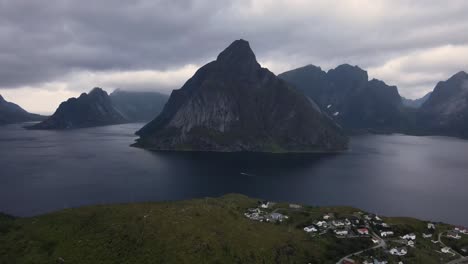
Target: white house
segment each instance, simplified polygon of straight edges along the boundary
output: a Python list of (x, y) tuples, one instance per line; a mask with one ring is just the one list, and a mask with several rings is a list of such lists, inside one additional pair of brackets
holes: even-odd
[(457, 232), (464, 234), (468, 234), (468, 229), (464, 227), (456, 227), (453, 229)]
[(332, 221), (332, 224), (337, 227), (341, 227), (345, 225), (346, 224), (342, 221), (338, 220), (334, 221), (336, 220)]
[(460, 239), (461, 237), (459, 234), (453, 231), (450, 231), (447, 233), (447, 237), (456, 239)]
[(414, 240), (416, 239), (416, 235), (413, 233), (409, 233), (411, 234), (407, 234), (401, 237), (402, 238), (408, 240)]
[(277, 221), (281, 222), (286, 219), (288, 219), (288, 216), (278, 213), (272, 213), (267, 217), (267, 221)]
[(313, 232), (317, 232), (317, 228), (316, 230), (315, 226), (311, 225), (312, 226), (308, 226), (304, 228), (304, 231), (308, 233)]
[(262, 201), (260, 205), (261, 208), (265, 208), (263, 209), (269, 208), (270, 204), (270, 202), (268, 201)]
[(445, 247), (440, 250), (444, 253), (450, 253), (451, 249), (452, 248), (446, 247)]
[(318, 221), (313, 223), (319, 227), (326, 227), (327, 226), (327, 222), (323, 221)]
[(394, 232), (392, 231), (381, 231), (381, 234), (380, 232), (381, 237), (385, 237), (394, 235)]
[(324, 220), (327, 220), (331, 218), (332, 217), (331, 214), (325, 214), (323, 217)]
[(346, 218), (344, 221), (344, 223), (346, 226), (350, 226), (351, 224), (351, 222)]
[(335, 235), (344, 236), (348, 235), (348, 231), (346, 230), (335, 230), (334, 232), (337, 234)]
[(408, 240), (407, 243), (408, 246), (414, 247), (415, 243), (413, 240)]
[(372, 242), (375, 244), (378, 244), (379, 242), (379, 240), (374, 238), (372, 238)]
[(393, 248), (390, 250), (390, 254), (399, 256), (403, 256), (407, 254), (407, 249), (405, 248)]
[(427, 226), (428, 229), (435, 229), (435, 225), (432, 223), (428, 223)]
[(422, 234), (423, 238), (432, 238), (433, 235), (432, 234), (428, 234), (424, 233)]

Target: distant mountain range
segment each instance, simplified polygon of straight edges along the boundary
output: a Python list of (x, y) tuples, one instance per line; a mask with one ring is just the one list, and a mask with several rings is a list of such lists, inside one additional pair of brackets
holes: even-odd
[(310, 65), (280, 74), (279, 77), (290, 83), (299, 90), (317, 102), (320, 107), (337, 122), (344, 127), (348, 133), (361, 132), (394, 133), (402, 133), (418, 135), (444, 135), (468, 138), (468, 75), (464, 72), (459, 72), (446, 81), (439, 82), (433, 91), (421, 98), (416, 100), (403, 99), (399, 94), (397, 87), (387, 85), (382, 81), (374, 79), (369, 81), (366, 72), (358, 67), (345, 64), (325, 72), (319, 67)]
[(107, 93), (100, 88), (93, 88), (88, 94), (83, 93), (77, 98), (71, 98), (61, 104), (52, 116), (42, 122), (30, 127), (33, 129), (69, 129), (116, 124), (128, 122), (114, 107)]
[(430, 92), (428, 93), (422, 97), (417, 99), (409, 99), (402, 97), (402, 102), (404, 106), (411, 108), (417, 108), (421, 107), (422, 104), (429, 98), (432, 93), (433, 92)]
[(420, 125), (426, 129), (425, 134), (431, 134), (453, 136), (465, 138), (468, 138), (468, 73), (461, 71), (445, 81), (439, 82), (428, 99), (421, 105), (418, 118)]
[(348, 140), (339, 127), (325, 114), (321, 111), (314, 101), (308, 98), (266, 69), (261, 67), (246, 40), (236, 40), (214, 60), (202, 67), (178, 90), (173, 91), (168, 102), (159, 116), (136, 133), (140, 136), (135, 146), (160, 150), (223, 151), (297, 152), (324, 151), (333, 151), (345, 149)]
[(53, 115), (42, 122), (32, 126), (29, 128), (36, 129), (70, 129), (108, 125), (149, 120), (157, 116), (168, 97), (159, 93), (151, 92), (130, 92), (117, 90), (109, 96), (105, 91), (100, 88), (95, 88), (87, 94), (83, 93), (77, 98), (71, 98), (61, 104)]
[(44, 119), (47, 117), (39, 115), (30, 113), (26, 111), (16, 104), (6, 101), (0, 94), (0, 125), (8, 124), (13, 123), (18, 123), (30, 121), (39, 121)]
[[(217, 59), (200, 68), (180, 89), (173, 91), (170, 97), (156, 92), (133, 92), (116, 90), (110, 96), (100, 88), (95, 88), (89, 94), (83, 93), (79, 98), (72, 98), (62, 103), (53, 115), (42, 122), (30, 127), (37, 129), (68, 129), (152, 120), (136, 133), (140, 136), (135, 145), (146, 148), (164, 150), (241, 151), (295, 152), (332, 151), (345, 149), (348, 141), (346, 134), (367, 132), (378, 133), (402, 133), (418, 135), (442, 135), (468, 138), (468, 74), (462, 71), (445, 81), (439, 82), (433, 91), (419, 99), (412, 100), (401, 97), (396, 86), (391, 86), (377, 79), (369, 80), (367, 72), (357, 66), (344, 64), (325, 72), (319, 66), (309, 65), (283, 73), (277, 77), (267, 69), (261, 67), (247, 41), (238, 39), (218, 55)], [(29, 113), (12, 103), (6, 102), (0, 95), (0, 124), (41, 120), (45, 117)]]
[(293, 85), (310, 98), (316, 101), (319, 106), (324, 111), (348, 131), (359, 131), (363, 130), (381, 132), (390, 132), (405, 126), (404, 110), (401, 97), (396, 86), (389, 86), (382, 81), (374, 79), (369, 81), (367, 72), (356, 66), (345, 64), (337, 67), (326, 72), (319, 67), (310, 65), (283, 73), (277, 76)]
[(126, 91), (118, 89), (110, 94), (110, 98), (113, 105), (125, 119), (132, 122), (149, 121), (155, 118), (162, 110), (169, 97), (170, 96), (156, 92), (142, 92)]

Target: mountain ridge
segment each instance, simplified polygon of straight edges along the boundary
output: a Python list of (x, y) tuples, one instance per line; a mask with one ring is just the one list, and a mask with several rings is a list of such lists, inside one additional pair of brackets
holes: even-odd
[(336, 124), (325, 115), (316, 109), (314, 102), (278, 78), (267, 69), (260, 66), (248, 42), (244, 40), (237, 40), (220, 53), (216, 60), (208, 63), (202, 67), (179, 89), (173, 91), (168, 102), (159, 116), (135, 133), (140, 136), (135, 145), (141, 147), (160, 150), (232, 151), (256, 151), (279, 152), (322, 150), (328, 151), (345, 149), (347, 139)]

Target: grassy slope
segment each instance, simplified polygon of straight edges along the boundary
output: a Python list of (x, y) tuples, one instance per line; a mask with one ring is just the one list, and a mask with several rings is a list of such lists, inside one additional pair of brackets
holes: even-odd
[[(326, 212), (335, 212), (342, 215), (350, 214), (358, 210), (347, 207), (322, 208), (308, 207), (293, 213), (289, 212), (290, 218), (287, 223), (279, 224), (262, 223), (249, 220), (242, 215), (245, 209), (256, 205), (256, 200), (239, 195), (227, 195), (220, 198), (210, 198), (186, 201), (97, 206), (69, 209), (37, 217), (12, 219), (0, 214), (0, 263), (56, 263), (58, 258), (63, 258), (66, 263), (310, 263), (334, 263), (343, 256), (367, 247), (372, 243), (366, 238), (346, 239), (338, 239), (331, 235), (312, 238), (300, 229)], [(423, 228), (424, 223), (414, 220), (404, 220), (405, 224), (413, 225)], [(288, 207), (278, 203), (278, 207)]]

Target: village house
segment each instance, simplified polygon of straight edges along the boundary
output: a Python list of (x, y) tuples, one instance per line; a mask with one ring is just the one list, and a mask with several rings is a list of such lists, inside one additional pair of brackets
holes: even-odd
[(365, 261), (364, 263), (373, 264), (388, 264), (388, 261), (382, 261), (377, 259), (373, 259), (373, 260), (374, 261), (370, 262)]
[(380, 233), (381, 237), (386, 237), (394, 235), (394, 232), (392, 231), (381, 231)]
[(304, 227), (304, 231), (308, 233), (312, 232), (316, 232), (318, 231), (315, 226), (311, 225), (311, 226)]
[(457, 232), (464, 234), (468, 234), (468, 229), (464, 227), (456, 227), (453, 229)]
[(293, 209), (298, 209), (302, 208), (302, 206), (297, 204), (289, 204), (289, 207)]
[(346, 230), (336, 230), (334, 231), (336, 235), (340, 236), (344, 236), (348, 235), (348, 231)]
[(435, 225), (432, 223), (428, 223), (427, 226), (428, 229), (435, 229)]
[(319, 227), (325, 227), (329, 224), (327, 222), (323, 221), (315, 221), (314, 224), (315, 225)]
[(409, 233), (411, 234), (407, 234), (401, 237), (403, 239), (410, 240), (414, 240), (416, 239), (416, 235), (413, 233)]
[(432, 238), (433, 235), (432, 234), (428, 234), (424, 233), (422, 234), (423, 238)]
[(408, 246), (414, 247), (415, 243), (413, 240), (408, 240), (407, 243)]
[(391, 255), (402, 256), (406, 255), (407, 253), (408, 252), (406, 248), (393, 248), (389, 251)]
[(280, 213), (272, 213), (267, 216), (267, 221), (271, 222), (272, 221), (278, 222), (277, 221), (281, 222), (289, 218), (287, 217), (289, 216), (284, 215)]
[(449, 231), (447, 234), (447, 237), (455, 239), (460, 239), (461, 237), (457, 232), (453, 231)]
[(333, 215), (329, 213), (327, 215), (326, 213), (323, 217), (324, 220), (328, 220), (333, 217)]
[(360, 235), (367, 235), (369, 234), (369, 230), (366, 228), (358, 228), (357, 231)]
[(344, 221), (344, 223), (346, 226), (350, 226), (351, 225), (351, 221), (350, 223), (349, 219), (346, 218)]
[(343, 221), (339, 220), (333, 220), (332, 223), (335, 227), (341, 227), (345, 226), (345, 223)]
[(372, 238), (372, 242), (375, 244), (378, 244), (379, 242), (379, 240), (374, 238)]
[(353, 260), (348, 258), (345, 258), (342, 262), (342, 264), (352, 264), (357, 263)]
[(450, 253), (451, 249), (452, 248), (446, 247), (445, 247), (441, 249), (442, 253)]
[(270, 204), (270, 202), (268, 201), (261, 201), (260, 203), (260, 207), (265, 209), (269, 208)]
[(248, 218), (252, 220), (261, 221), (265, 220), (264, 219), (263, 215), (262, 217), (263, 212), (260, 209), (256, 208), (249, 208), (246, 213), (243, 214)]

